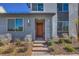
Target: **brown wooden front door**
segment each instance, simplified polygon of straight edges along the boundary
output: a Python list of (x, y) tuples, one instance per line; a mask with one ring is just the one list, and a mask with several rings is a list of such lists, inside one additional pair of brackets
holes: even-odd
[(36, 38), (44, 38), (44, 21), (40, 20), (37, 20), (36, 23)]

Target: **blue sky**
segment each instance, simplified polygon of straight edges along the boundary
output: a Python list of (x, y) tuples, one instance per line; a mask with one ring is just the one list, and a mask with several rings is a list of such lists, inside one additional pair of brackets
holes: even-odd
[(28, 8), (27, 3), (0, 3), (0, 7), (1, 5), (5, 10), (7, 13), (30, 13), (30, 9)]

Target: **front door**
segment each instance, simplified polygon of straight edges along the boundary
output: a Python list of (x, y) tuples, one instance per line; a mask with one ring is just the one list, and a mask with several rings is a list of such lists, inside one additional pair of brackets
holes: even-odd
[(44, 38), (44, 21), (42, 20), (37, 20), (36, 23), (36, 40), (43, 40)]

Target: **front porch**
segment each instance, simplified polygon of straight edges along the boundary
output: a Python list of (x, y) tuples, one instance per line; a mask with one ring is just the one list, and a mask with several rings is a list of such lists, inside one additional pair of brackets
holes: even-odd
[[(49, 12), (49, 13), (47, 13), (45, 12), (45, 13), (29, 13), (29, 14), (0, 14), (1, 20), (0, 20), (2, 23), (0, 23), (1, 24), (0, 27), (2, 27), (3, 30), (0, 29), (0, 34), (10, 33), (12, 36), (13, 39), (20, 38), (23, 39), (26, 35), (31, 35), (33, 40), (37, 40), (38, 38), (40, 38), (40, 40), (43, 40), (44, 39), (44, 40), (47, 40), (49, 39), (55, 34), (53, 34), (53, 29), (52, 29), (54, 25), (53, 25), (53, 17), (54, 17), (55, 13), (51, 13)], [(17, 28), (19, 29), (19, 25), (21, 25), (22, 28), (21, 31), (18, 31)], [(10, 22), (14, 22), (10, 20), (15, 20), (14, 23), (15, 26), (13, 27), (12, 24)], [(21, 21), (21, 23), (18, 25), (16, 24), (15, 23), (18, 23), (16, 22), (17, 20)], [(18, 27), (14, 29), (14, 27)], [(2, 25), (3, 23), (4, 25)], [(54, 33), (56, 33), (55, 31)]]

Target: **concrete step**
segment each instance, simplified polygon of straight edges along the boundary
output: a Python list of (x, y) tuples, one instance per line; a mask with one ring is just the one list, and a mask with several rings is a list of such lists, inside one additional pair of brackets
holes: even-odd
[(33, 46), (32, 51), (40, 51), (38, 52), (43, 51), (48, 51), (48, 48), (44, 47), (34, 47)]
[(42, 43), (42, 44), (46, 42), (47, 41), (33, 41), (33, 43), (38, 43), (36, 44)]
[(47, 52), (32, 52), (32, 56), (48, 56), (51, 55)]
[(49, 51), (47, 45), (43, 44), (47, 41), (35, 41), (33, 42), (32, 55), (35, 56), (42, 56), (51, 55), (47, 52)]
[(39, 44), (35, 43), (34, 45), (33, 43), (33, 47), (44, 47), (44, 44)]

